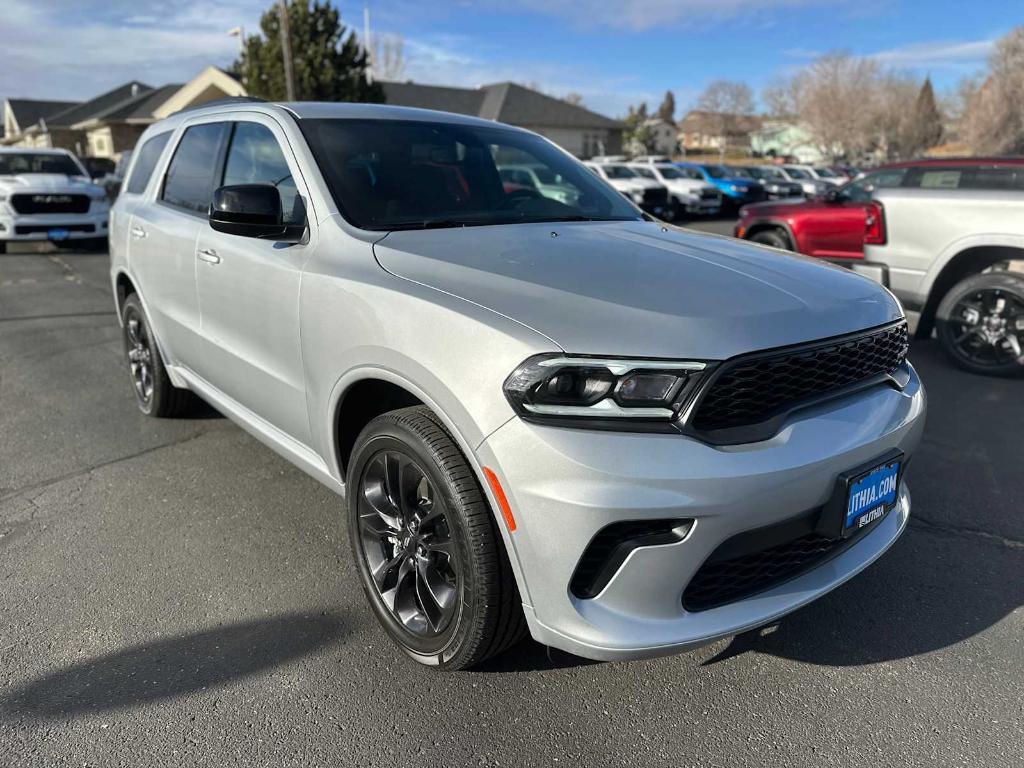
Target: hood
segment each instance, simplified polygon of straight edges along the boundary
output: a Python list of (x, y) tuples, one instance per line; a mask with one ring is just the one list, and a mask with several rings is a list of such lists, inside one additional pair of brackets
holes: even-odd
[(58, 192), (88, 194), (103, 194), (104, 190), (84, 177), (69, 177), (62, 174), (21, 174), (12, 176), (0, 176), (0, 188), (10, 192)]
[(718, 181), (728, 184), (745, 186), (749, 188), (757, 187), (761, 185), (758, 181), (752, 179), (729, 177), (730, 178), (719, 179)]
[(741, 353), (819, 339), (880, 325), (903, 316), (894, 299), (879, 285), (847, 270), (726, 237), (694, 233), (649, 222), (611, 222), (508, 225), (391, 232), (373, 247), (379, 264), (388, 272), (455, 295), (512, 318), (546, 335), (569, 353), (709, 359), (723, 359)]

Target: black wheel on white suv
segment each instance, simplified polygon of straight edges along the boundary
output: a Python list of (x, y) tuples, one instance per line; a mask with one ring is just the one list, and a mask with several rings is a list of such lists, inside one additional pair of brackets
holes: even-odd
[(122, 309), (122, 324), (125, 356), (129, 375), (136, 401), (141, 411), (147, 415), (157, 417), (175, 417), (187, 413), (195, 403), (192, 392), (174, 387), (168, 376), (157, 346), (147, 317), (137, 295), (133, 293), (125, 299)]
[(427, 407), (412, 407), (385, 414), (368, 423), (355, 442), (347, 473), (347, 505), (350, 542), (365, 592), (375, 615), (389, 635), (411, 658), (423, 664), (448, 669), (467, 669), (510, 647), (524, 635), (525, 623), (518, 593), (497, 524), (476, 477), (452, 437)]
[(960, 368), (978, 374), (1005, 376), (1024, 376), (1024, 277), (1009, 272), (1001, 271), (977, 275), (964, 280), (953, 287), (942, 299), (936, 313), (937, 335), (942, 348), (951, 361)]

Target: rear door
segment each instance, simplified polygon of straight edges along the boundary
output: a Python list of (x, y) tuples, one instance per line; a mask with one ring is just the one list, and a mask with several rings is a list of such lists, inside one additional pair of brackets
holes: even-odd
[(309, 196), (283, 131), (272, 117), (254, 114), (233, 123), (223, 171), (216, 185), (271, 184), (279, 190), (286, 224), (309, 221), (306, 243), (289, 244), (217, 232), (203, 221), (194, 250), (201, 319), (200, 374), (224, 393), (303, 444), (309, 445), (310, 435), (299, 334), (299, 294), (302, 268), (315, 246), (316, 229), (305, 209)]
[(146, 195), (157, 165), (161, 159), (173, 132), (169, 130), (149, 137), (142, 144), (136, 155), (136, 160), (129, 175), (122, 184), (116, 203), (111, 211), (109, 240), (112, 255), (116, 258), (124, 254), (130, 254), (132, 239), (132, 218), (137, 208), (147, 200)]
[(196, 284), (195, 245), (200, 229), (205, 225), (216, 169), (219, 165), (229, 126), (225, 121), (208, 121), (188, 125), (181, 133), (153, 202), (136, 206), (130, 225), (130, 260), (132, 272), (139, 284), (149, 317), (168, 362), (194, 368), (198, 357), (200, 321)]
[(847, 184), (841, 188), (835, 200), (808, 203), (813, 209), (809, 209), (805, 229), (805, 247), (810, 255), (828, 258), (863, 259), (863, 243), (866, 209), (874, 189), (900, 186), (906, 173), (906, 168), (880, 170)]

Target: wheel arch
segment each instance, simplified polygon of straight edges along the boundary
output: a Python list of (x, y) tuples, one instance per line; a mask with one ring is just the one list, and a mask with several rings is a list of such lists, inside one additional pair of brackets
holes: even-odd
[[(498, 530), (502, 538), (521, 597), (528, 605), (530, 600), (527, 583), (521, 567), (513, 536), (504, 523), (497, 498), (485, 475), (473, 444), (434, 397), (418, 384), (390, 369), (366, 366), (348, 372), (337, 381), (330, 399), (330, 439), (329, 455), (333, 464), (329, 470), (344, 483), (349, 460), (358, 432), (346, 437), (347, 448), (343, 446), (340, 428), (346, 415), (346, 402), (349, 407), (359, 407), (360, 401), (350, 396), (367, 397), (376, 392), (389, 391), (397, 400), (426, 406), (436, 415), (462, 452), (487, 500)], [(364, 412), (351, 420), (348, 424), (358, 424), (365, 416)], [(365, 419), (363, 426), (376, 416), (389, 411), (383, 410)], [(346, 498), (349, 491), (346, 485), (345, 492)]]
[(976, 245), (964, 248), (948, 259), (931, 283), (915, 335), (916, 338), (929, 338), (934, 328), (938, 306), (947, 293), (958, 283), (974, 274), (979, 274), (996, 264), (1007, 261), (1024, 261), (1024, 247), (1009, 245)]
[(758, 233), (771, 230), (778, 230), (787, 240), (792, 251), (797, 251), (797, 242), (792, 230), (788, 223), (783, 221), (764, 220), (756, 221), (747, 228), (743, 235), (743, 239), (748, 240)]
[(119, 322), (123, 311), (125, 301), (129, 295), (134, 294), (139, 295), (139, 292), (132, 278), (128, 275), (126, 271), (122, 270), (116, 274), (114, 281), (114, 289), (116, 306)]

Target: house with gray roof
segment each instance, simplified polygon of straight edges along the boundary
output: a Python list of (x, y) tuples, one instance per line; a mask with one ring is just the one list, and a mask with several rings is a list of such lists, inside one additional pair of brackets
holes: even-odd
[(591, 111), (585, 108), (514, 83), (506, 82), (483, 86), (475, 89), (383, 81), (386, 103), (402, 106), (425, 108), (473, 116), (526, 128), (545, 136), (576, 156), (585, 159), (596, 155), (621, 153), (623, 123)]
[(7, 99), (4, 103), (4, 129), (0, 145), (67, 148), (83, 157), (115, 158), (133, 148), (138, 138), (148, 125), (179, 110), (218, 98), (247, 95), (240, 81), (217, 67), (208, 67), (187, 83), (170, 84), (158, 88), (136, 81), (129, 82), (83, 102), (62, 102), (21, 99)]

